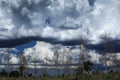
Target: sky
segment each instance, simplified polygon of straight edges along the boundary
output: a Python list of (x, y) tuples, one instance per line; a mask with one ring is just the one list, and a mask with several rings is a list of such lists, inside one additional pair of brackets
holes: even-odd
[[(93, 53), (97, 53), (103, 51), (102, 47), (103, 43), (101, 37), (101, 36), (105, 34), (105, 33), (110, 34), (111, 39), (111, 43), (115, 46), (116, 53), (119, 53), (120, 43), (119, 44), (120, 38), (120, 27), (119, 29), (120, 23), (120, 0), (0, 0), (0, 47), (2, 52), (4, 48), (8, 48), (14, 50), (10, 52), (14, 53), (25, 52), (25, 55), (32, 55), (33, 48), (37, 48), (36, 49), (37, 52), (38, 48), (40, 49), (39, 54), (40, 56), (44, 56), (45, 57), (49, 52), (52, 56), (51, 47), (57, 44), (61, 46), (70, 46), (74, 47), (80, 44), (80, 37), (81, 35), (85, 37), (86, 37), (87, 41), (88, 49)], [(44, 48), (46, 48), (48, 52), (45, 52)], [(73, 51), (70, 48), (71, 52)]]

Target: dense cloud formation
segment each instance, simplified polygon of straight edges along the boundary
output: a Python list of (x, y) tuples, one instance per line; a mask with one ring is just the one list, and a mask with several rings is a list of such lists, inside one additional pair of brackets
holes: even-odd
[[(55, 47), (57, 46), (58, 47), (59, 61), (61, 63), (66, 61), (66, 57), (68, 53), (72, 58), (72, 62), (75, 63), (77, 63), (79, 58), (78, 56), (79, 56), (80, 51), (79, 46), (67, 46), (57, 45), (53, 45), (48, 43), (42, 42), (37, 41), (36, 45), (30, 48), (25, 49), (24, 52), (24, 56), (25, 56), (31, 61), (32, 61), (36, 60), (45, 62), (47, 60), (44, 58), (49, 58), (47, 59), (53, 60), (55, 51), (56, 49)], [(89, 50), (86, 56), (88, 55), (91, 56), (90, 60), (94, 63), (100, 64), (98, 63), (100, 63), (99, 59), (100, 60), (101, 55), (99, 54), (95, 51), (93, 51)]]
[(43, 58), (48, 58), (46, 57), (52, 58), (53, 54), (53, 52), (54, 46), (48, 43), (41, 42), (37, 42), (36, 45), (30, 48), (26, 48), (24, 51), (24, 56), (25, 56), (31, 60), (29, 61), (35, 61), (33, 60), (41, 61), (45, 59)]
[(79, 39), (79, 35), (83, 35), (87, 37), (90, 41), (90, 43), (94, 43), (95, 44), (100, 42), (102, 40), (98, 37), (101, 35), (105, 33), (105, 32), (110, 33), (111, 33), (112, 38), (117, 39), (115, 38), (119, 39), (119, 35), (120, 31), (119, 27), (120, 25), (120, 8), (120, 1), (118, 0), (0, 0), (0, 39), (4, 40), (5, 39), (15, 39), (25, 37), (31, 37), (53, 38), (57, 41), (63, 41), (75, 39)]
[[(37, 41), (35, 46), (32, 46), (34, 47), (24, 49), (23, 54), (25, 56), (28, 63), (28, 66), (32, 68), (33, 66), (30, 65), (33, 64), (34, 61), (36, 61), (40, 63), (46, 63), (46, 59), (47, 59), (47, 63), (49, 64), (53, 64), (55, 62), (51, 62), (49, 61), (54, 61), (54, 55), (55, 49), (55, 45), (49, 44), (51, 43), (41, 42)], [(59, 63), (65, 63), (66, 61), (66, 56), (69, 56), (66, 54), (69, 54), (72, 60), (71, 59), (72, 63), (77, 63), (79, 58), (80, 50), (79, 46), (68, 46), (56, 45), (58, 48), (59, 56), (58, 61), (59, 59)], [(0, 48), (0, 58), (2, 66), (3, 68), (5, 63), (6, 65), (8, 60), (8, 54), (9, 56), (10, 64), (18, 64), (19, 62), (19, 55), (14, 54), (11, 52), (10, 51), (18, 52), (18, 50), (14, 48)], [(104, 55), (100, 54), (94, 50), (88, 50), (87, 54), (88, 55), (84, 55), (86, 56), (89, 55), (87, 56), (91, 57), (86, 59), (89, 60), (95, 64), (99, 64), (104, 65)], [(113, 58), (111, 58), (107, 60), (107, 65), (111, 66), (111, 65), (115, 64), (110, 60)], [(120, 53), (116, 53), (116, 59), (120, 60)], [(107, 57), (111, 57), (109, 56), (113, 55), (115, 54), (107, 54)], [(67, 51), (67, 52), (65, 51), (66, 49)]]

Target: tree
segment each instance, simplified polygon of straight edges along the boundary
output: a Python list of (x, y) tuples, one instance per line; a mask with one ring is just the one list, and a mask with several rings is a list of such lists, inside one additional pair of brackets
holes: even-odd
[(92, 69), (93, 65), (93, 63), (89, 61), (85, 61), (84, 64), (84, 70), (88, 72)]
[(78, 63), (79, 64), (78, 68), (82, 68), (78, 70), (80, 70), (79, 73), (81, 71), (82, 74), (84, 71), (84, 63), (86, 59), (87, 54), (86, 45), (86, 41), (87, 41), (85, 37), (84, 36), (80, 36), (80, 51)]
[[(103, 41), (103, 46), (104, 50), (102, 58), (104, 62), (105, 67), (105, 71), (107, 71), (107, 65), (108, 67), (107, 62), (109, 59), (110, 61), (110, 55), (112, 55), (108, 53), (113, 53), (114, 51), (113, 52), (113, 47), (110, 43), (111, 39), (110, 34), (105, 33), (105, 35), (104, 33), (101, 37)], [(108, 56), (108, 54), (109, 54), (109, 55)]]
[(54, 62), (55, 61), (46, 56), (44, 59), (45, 59), (45, 65), (46, 65), (45, 69), (44, 76), (48, 76), (48, 68), (47, 65), (49, 61), (52, 65)]
[(115, 71), (119, 70), (120, 66), (120, 59), (116, 58), (118, 57), (117, 54), (113, 54), (112, 57), (112, 66)]
[(63, 47), (63, 50), (61, 52), (61, 58), (60, 56), (61, 64), (61, 74), (63, 78), (64, 76), (64, 74), (63, 70), (65, 70), (65, 59), (66, 47)]
[(55, 46), (55, 50), (53, 55), (53, 59), (56, 71), (55, 72), (56, 78), (58, 75), (58, 69), (59, 59), (59, 55), (58, 46)]
[(66, 75), (69, 75), (70, 71), (70, 65), (72, 62), (72, 57), (70, 55), (69, 48), (66, 48), (65, 51), (66, 58), (65, 65), (66, 63), (65, 69)]
[(84, 62), (88, 59), (89, 59), (89, 55), (87, 55), (87, 47), (86, 49), (87, 45), (87, 38), (85, 36), (81, 35), (80, 38), (80, 48), (79, 46), (80, 50), (80, 51), (78, 59), (78, 66), (76, 70), (76, 76), (78, 76), (78, 77), (83, 74), (83, 73), (85, 70), (85, 66)]
[(44, 60), (45, 66), (43, 76), (48, 76), (49, 75), (48, 72), (48, 62), (52, 63), (53, 61), (47, 57), (49, 56), (47, 54), (44, 59), (45, 61)]
[(36, 59), (37, 55), (37, 53), (35, 48), (33, 48), (34, 52), (34, 60), (32, 61), (34, 65), (34, 75), (36, 78), (37, 74), (37, 64), (38, 60)]
[(36, 66), (37, 62), (36, 60), (33, 61), (34, 67), (34, 75), (36, 78), (37, 74), (37, 64)]
[(6, 48), (5, 51), (5, 57), (7, 64), (7, 68), (6, 66), (7, 70), (7, 77), (9, 78), (10, 66), (10, 61), (11, 57), (10, 56), (9, 49)]
[(25, 76), (25, 72), (24, 72), (27, 67), (27, 62), (26, 57), (22, 54), (20, 54), (19, 57), (19, 66), (20, 76), (24, 77)]

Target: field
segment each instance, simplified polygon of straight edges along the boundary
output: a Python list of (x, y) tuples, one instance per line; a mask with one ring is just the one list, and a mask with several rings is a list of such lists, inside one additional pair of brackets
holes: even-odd
[(0, 78), (0, 80), (120, 80), (120, 73), (116, 73), (112, 74), (101, 74), (87, 75), (82, 75), (75, 77), (77, 76), (72, 76), (58, 77), (24, 77), (22, 78), (23, 77), (18, 78), (14, 78), (10, 77), (11, 78), (7, 78), (3, 77), (5, 78)]

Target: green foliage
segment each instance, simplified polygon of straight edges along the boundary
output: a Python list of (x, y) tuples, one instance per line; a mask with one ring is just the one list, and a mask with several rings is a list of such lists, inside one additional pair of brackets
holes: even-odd
[(84, 68), (82, 67), (77, 67), (76, 72), (76, 76), (79, 76), (83, 74), (83, 71), (85, 71), (89, 72), (93, 66), (93, 63), (89, 61), (85, 61), (84, 64)]
[(89, 61), (85, 61), (84, 64), (84, 70), (86, 71), (90, 71), (93, 66), (93, 63)]

